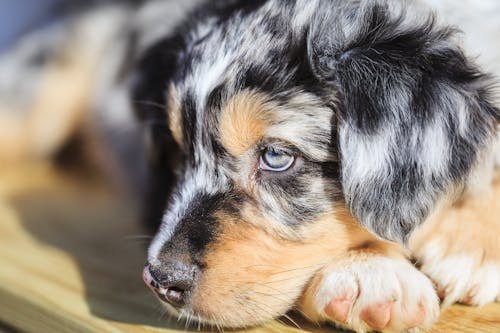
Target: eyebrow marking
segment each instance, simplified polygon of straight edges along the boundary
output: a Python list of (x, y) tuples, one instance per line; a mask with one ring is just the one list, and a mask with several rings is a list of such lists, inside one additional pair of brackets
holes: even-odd
[(264, 94), (246, 90), (232, 97), (221, 110), (219, 125), (219, 132), (220, 140), (225, 149), (231, 154), (235, 156), (241, 156), (261, 140), (270, 124), (269, 120), (266, 116), (266, 112), (269, 106), (265, 104), (267, 99)]

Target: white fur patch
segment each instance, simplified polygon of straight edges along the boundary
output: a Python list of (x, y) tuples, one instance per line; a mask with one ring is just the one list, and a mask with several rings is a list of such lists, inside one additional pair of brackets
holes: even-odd
[(449, 143), (447, 135), (444, 128), (444, 122), (439, 119), (435, 119), (432, 124), (425, 128), (425, 133), (423, 137), (423, 142), (421, 155), (422, 156), (422, 166), (429, 176), (435, 173), (441, 174), (445, 172), (449, 162)]
[(473, 288), (474, 293), (471, 297), (471, 303), (480, 306), (492, 302), (500, 296), (500, 265), (497, 263), (488, 263), (483, 265), (475, 271), (468, 282), (468, 285), (472, 288), (478, 287), (475, 291)]
[[(389, 169), (390, 151), (389, 149), (393, 143), (395, 134), (389, 131), (372, 136), (367, 136), (352, 130), (348, 124), (341, 124), (340, 129), (341, 151), (343, 152), (344, 160), (344, 170), (351, 175), (356, 175), (356, 179), (360, 179), (362, 181), (375, 179), (384, 176), (384, 173)], [(357, 184), (347, 184), (347, 187), (352, 186), (357, 186)]]
[(410, 264), (402, 260), (383, 257), (375, 257), (371, 260), (351, 263), (332, 269), (326, 276), (323, 283), (317, 291), (315, 303), (321, 318), (328, 320), (328, 315), (323, 311), (327, 304), (336, 298), (343, 297), (348, 293), (357, 297), (348, 314), (347, 323), (341, 325), (359, 332), (368, 332), (372, 330), (361, 318), (361, 313), (367, 306), (374, 305), (391, 300), (395, 301), (389, 326), (381, 332), (400, 332), (412, 327), (406, 327), (405, 322), (411, 322), (419, 310), (419, 305), (424, 307), (426, 315), (420, 328), (428, 328), (435, 322), (439, 314), (439, 308), (438, 299), (430, 280)]
[(438, 289), (444, 293), (443, 306), (445, 307), (457, 302), (462, 302), (473, 305), (483, 305), (495, 301), (500, 295), (500, 263), (489, 261), (482, 263), (480, 257), (464, 253), (445, 256), (444, 252), (437, 242), (438, 241), (432, 241), (425, 248), (421, 259), (422, 263), (421, 270), (431, 278), (436, 284)]
[(296, 5), (296, 9), (292, 19), (294, 27), (304, 27), (309, 23), (311, 18), (314, 14), (317, 9), (318, 4), (318, 0), (299, 0)]

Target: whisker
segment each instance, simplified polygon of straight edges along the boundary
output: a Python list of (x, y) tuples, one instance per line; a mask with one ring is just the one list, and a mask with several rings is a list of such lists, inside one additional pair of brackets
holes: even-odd
[(132, 103), (140, 105), (157, 107), (158, 108), (162, 110), (166, 110), (167, 106), (156, 102), (143, 100), (133, 100)]
[(125, 236), (120, 239), (120, 241), (124, 241), (139, 240), (149, 240), (153, 238), (153, 236), (147, 235), (132, 235), (128, 236)]
[(291, 310), (297, 312), (302, 316), (305, 318), (310, 322), (316, 324), (318, 326), (320, 326), (320, 324), (318, 320), (314, 320), (304, 312), (297, 307), (295, 304)]
[(284, 326), (288, 326), (285, 322), (278, 318), (275, 318), (277, 319), (273, 319)]
[(300, 325), (297, 324), (291, 317), (286, 314), (284, 314), (283, 317), (284, 317), (288, 320), (295, 326), (299, 329), (302, 330), (302, 326), (301, 328)]

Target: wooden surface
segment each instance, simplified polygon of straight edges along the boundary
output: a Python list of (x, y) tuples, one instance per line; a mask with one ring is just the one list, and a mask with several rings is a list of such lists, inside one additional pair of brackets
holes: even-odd
[[(121, 332), (164, 332), (185, 331), (184, 324), (168, 320), (160, 306), (141, 281), (141, 272), (144, 261), (147, 241), (137, 223), (137, 210), (132, 202), (105, 188), (89, 175), (76, 173), (70, 174), (58, 172), (50, 165), (32, 165), (0, 170), (0, 323), (0, 333), (14, 331), (39, 333), (82, 332), (116, 333)], [(479, 309), (469, 307), (455, 306), (444, 312), (440, 324), (431, 332), (500, 332), (500, 304), (492, 304)], [(275, 322), (263, 327), (255, 328), (247, 332), (335, 332), (331, 327), (316, 328), (297, 319), (297, 323), (302, 329), (297, 328), (294, 324)]]

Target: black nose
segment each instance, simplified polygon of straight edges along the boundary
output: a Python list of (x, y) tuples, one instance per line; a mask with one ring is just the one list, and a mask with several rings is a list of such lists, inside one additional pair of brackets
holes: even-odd
[(198, 271), (197, 266), (183, 263), (179, 261), (171, 261), (173, 262), (163, 263), (158, 266), (154, 266), (149, 264), (144, 268), (143, 274), (143, 278), (145, 282), (158, 296), (162, 300), (178, 308), (184, 305), (188, 297), (190, 292), (194, 288), (195, 277)]

